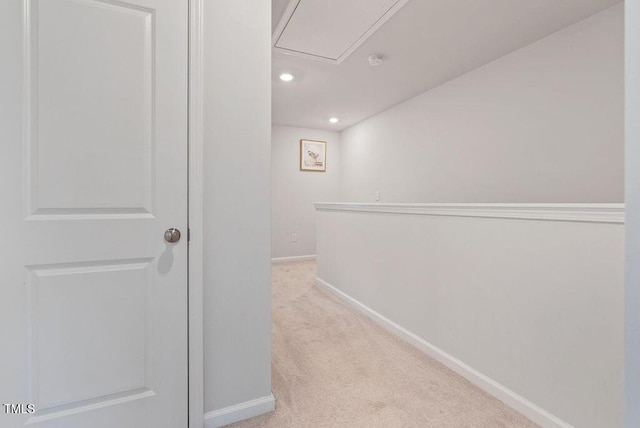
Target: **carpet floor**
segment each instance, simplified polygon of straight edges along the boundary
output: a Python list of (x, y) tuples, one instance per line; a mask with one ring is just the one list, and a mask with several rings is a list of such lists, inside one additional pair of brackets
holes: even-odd
[(312, 428), (329, 427), (333, 428), (456, 427), (500, 427), (517, 428), (538, 426), (522, 415), (415, 348), (387, 332), (372, 321), (345, 305), (333, 296), (314, 285), (315, 261), (297, 261), (273, 265), (273, 352), (272, 387), (276, 402), (275, 412), (229, 425), (234, 428)]

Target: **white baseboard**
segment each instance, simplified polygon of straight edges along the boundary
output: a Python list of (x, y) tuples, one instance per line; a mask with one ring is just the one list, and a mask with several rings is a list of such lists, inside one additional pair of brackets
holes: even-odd
[(275, 400), (273, 394), (231, 406), (221, 409), (206, 413), (204, 416), (204, 428), (218, 428), (236, 422), (264, 414), (271, 412), (275, 410)]
[(573, 428), (573, 426), (562, 420), (480, 372), (397, 324), (341, 291), (320, 278), (316, 277), (316, 284), (333, 294), (355, 309), (367, 316), (393, 334), (401, 338), (454, 371), (485, 391), (521, 413), (534, 422), (546, 428)]
[(273, 258), (271, 259), (272, 263), (278, 263), (294, 261), (311, 260), (317, 259), (315, 254), (313, 255), (309, 255), (297, 256), (287, 257)]

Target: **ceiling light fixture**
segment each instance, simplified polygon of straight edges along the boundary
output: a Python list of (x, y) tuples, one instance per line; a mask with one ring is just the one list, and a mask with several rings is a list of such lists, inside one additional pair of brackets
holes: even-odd
[(288, 73), (284, 73), (279, 76), (279, 78), (283, 81), (288, 82), (293, 80), (294, 78), (294, 76), (292, 74)]
[(333, 117), (329, 119), (329, 122), (333, 123), (337, 123), (338, 122), (338, 118)]
[(382, 56), (373, 54), (375, 55), (370, 55), (368, 58), (369, 64), (372, 66), (377, 66), (383, 63), (383, 61), (384, 61)]

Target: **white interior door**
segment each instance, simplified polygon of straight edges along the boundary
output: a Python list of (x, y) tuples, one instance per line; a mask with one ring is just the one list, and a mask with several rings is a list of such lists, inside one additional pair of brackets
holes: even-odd
[[(186, 0), (1, 0), (0, 5), (0, 137), (0, 174), (2, 243), (0, 251), (0, 403), (14, 405), (0, 407), (0, 427), (123, 428), (187, 426), (187, 78), (188, 5)], [(162, 235), (170, 227), (182, 230), (182, 240), (168, 244)]]

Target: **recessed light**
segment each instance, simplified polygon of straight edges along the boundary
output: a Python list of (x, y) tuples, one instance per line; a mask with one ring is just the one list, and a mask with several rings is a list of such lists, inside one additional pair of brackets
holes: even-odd
[(338, 118), (333, 117), (329, 119), (329, 122), (333, 123), (337, 123), (339, 121)]
[(279, 76), (282, 81), (288, 82), (293, 80), (294, 78), (294, 76), (292, 74), (288, 73), (284, 73)]

